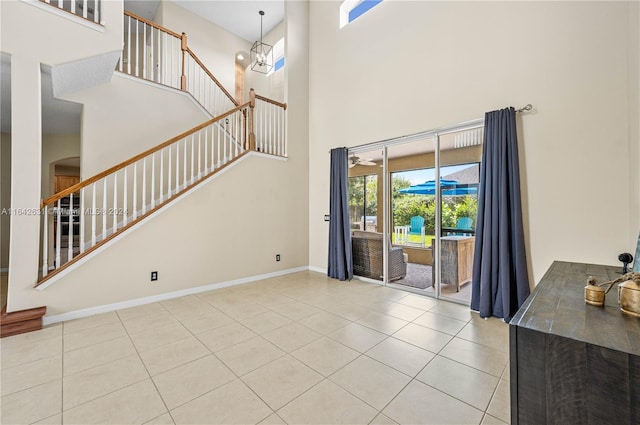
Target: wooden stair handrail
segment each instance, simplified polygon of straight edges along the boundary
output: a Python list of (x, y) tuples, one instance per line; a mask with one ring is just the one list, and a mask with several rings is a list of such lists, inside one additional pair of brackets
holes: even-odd
[(255, 94), (255, 98), (273, 104), (282, 108), (285, 110), (287, 109), (287, 104), (276, 101), (257, 94)]
[(158, 204), (125, 225), (114, 233), (99, 241), (93, 246), (87, 249), (83, 252), (73, 257), (73, 259), (65, 263), (38, 280), (34, 287), (36, 288), (51, 278), (57, 275), (81, 259), (93, 252), (125, 231), (131, 228), (171, 202), (176, 198), (186, 193), (190, 190), (204, 182), (214, 175), (225, 169), (245, 156), (250, 152), (244, 151), (234, 158), (220, 167), (211, 171), (200, 179), (188, 185), (178, 192), (174, 194), (169, 198)]
[(181, 38), (181, 34), (179, 34), (173, 31), (161, 26), (154, 22), (133, 13), (126, 10), (124, 10), (124, 14), (144, 23), (175, 37), (179, 39)]
[(231, 95), (214, 76), (202, 62), (188, 46), (186, 50), (190, 55), (202, 68), (205, 72), (214, 82), (225, 94), (233, 103), (234, 105), (238, 106), (238, 102)]
[(51, 204), (58, 200), (78, 191), (87, 186), (132, 164), (137, 161), (158, 151), (226, 117), (242, 109), (251, 106), (249, 101), (230, 110), (199, 125), (154, 147), (147, 150), (104, 171), (78, 183), (41, 201), (41, 208)]

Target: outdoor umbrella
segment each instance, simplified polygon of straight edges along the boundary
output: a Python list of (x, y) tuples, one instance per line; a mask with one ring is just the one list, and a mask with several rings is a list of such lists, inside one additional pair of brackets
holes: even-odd
[[(400, 193), (409, 194), (435, 195), (436, 191), (436, 184), (435, 180), (430, 180), (423, 183), (405, 188), (399, 190)], [(457, 181), (444, 179), (440, 178), (440, 185), (444, 195), (444, 190), (449, 189), (453, 189), (457, 185)]]
[[(441, 178), (440, 181), (440, 186), (443, 196), (460, 196), (477, 194), (478, 190), (478, 186), (463, 185), (459, 185), (456, 180), (449, 180)], [(407, 194), (435, 195), (436, 191), (436, 184), (435, 180), (430, 180), (423, 183), (398, 190), (400, 193)]]

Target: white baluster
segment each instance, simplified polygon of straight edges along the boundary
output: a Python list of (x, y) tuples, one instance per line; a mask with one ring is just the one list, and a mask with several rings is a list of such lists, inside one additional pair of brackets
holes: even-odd
[(63, 6), (63, 0), (58, 0), (58, 8), (61, 8), (62, 10)]
[(286, 112), (284, 109), (282, 114), (283, 130), (283, 136), (284, 152), (284, 156), (286, 157), (288, 156), (287, 141), (286, 134), (287, 136), (286, 125)]
[(94, 5), (94, 22), (99, 23), (100, 23), (100, 8), (101, 10), (100, 0), (95, 0)]
[(83, 16), (86, 20), (88, 16), (88, 6), (87, 1), (89, 0), (83, 0)]
[(201, 102), (203, 106), (206, 105), (205, 99), (206, 95), (205, 88), (205, 73), (200, 67), (200, 73), (199, 71), (200, 76), (199, 85), (200, 83)]
[(67, 233), (69, 240), (67, 243), (67, 261), (71, 261), (73, 258), (73, 192), (69, 196), (69, 207), (67, 215), (67, 223), (69, 223), (69, 229)]
[(202, 175), (201, 152), (201, 131), (198, 131), (198, 159), (197, 164), (198, 162), (198, 169), (197, 178), (199, 181)]
[(272, 126), (273, 124), (274, 144), (274, 152), (276, 155), (280, 155), (280, 145), (277, 130), (278, 108), (276, 105), (273, 105), (273, 121)]
[(128, 26), (127, 35), (127, 74), (131, 75), (131, 22), (132, 18), (129, 16), (127, 16), (128, 20), (127, 21), (127, 28)]
[(75, 0), (71, 0), (71, 6), (70, 4), (71, 8), (71, 13), (75, 14), (76, 12), (76, 7)]
[(113, 186), (113, 212), (112, 210), (113, 216), (113, 230), (112, 234), (116, 232), (118, 228), (118, 219), (117, 208), (118, 204), (117, 199), (117, 172), (114, 173)]
[(61, 258), (60, 254), (61, 248), (61, 235), (62, 231), (61, 224), (61, 203), (60, 199), (57, 200), (56, 219), (56, 229), (55, 252), (55, 268), (59, 268), (61, 265)]
[(167, 185), (167, 200), (171, 195), (171, 188), (172, 168), (171, 147), (171, 145), (169, 145), (168, 154), (168, 160)]
[(102, 213), (103, 217), (102, 224), (102, 235), (101, 240), (105, 239), (107, 235), (107, 181), (106, 177), (104, 178), (103, 179), (103, 206)]
[(218, 132), (217, 143), (217, 162), (218, 163), (214, 164), (214, 169), (218, 167), (220, 165), (221, 145), (221, 132), (220, 121), (217, 122), (212, 125), (217, 125)]
[(159, 185), (159, 203), (162, 203), (164, 199), (163, 188), (164, 184), (163, 180), (164, 168), (163, 160), (164, 154), (163, 156), (164, 149), (160, 149), (160, 164)]
[(192, 134), (191, 137), (191, 177), (190, 184), (193, 184), (194, 180), (195, 162), (194, 163), (195, 151), (195, 145), (194, 147), (195, 139), (195, 134)]
[(143, 159), (142, 186), (142, 214), (146, 214), (146, 162), (147, 158), (145, 156)]
[(233, 121), (235, 137), (235, 156), (237, 157), (239, 153), (239, 133), (238, 116), (238, 112), (237, 112), (233, 114)]
[(151, 209), (155, 208), (156, 197), (155, 196), (155, 153), (151, 153), (151, 164), (152, 168), (151, 173), (151, 191), (150, 195), (151, 199)]
[(137, 162), (134, 163), (133, 175), (132, 202), (133, 216), (133, 220), (137, 220)]
[(148, 78), (147, 73), (147, 68), (146, 63), (147, 65), (146, 46), (146, 30), (147, 24), (143, 22), (142, 21), (143, 29), (143, 78)]
[(79, 223), (79, 247), (80, 253), (83, 253), (85, 249), (84, 247), (85, 231), (85, 188), (83, 187), (80, 191), (80, 200)]
[(227, 159), (227, 139), (227, 131), (226, 127), (225, 130), (222, 135), (223, 137), (223, 155), (222, 164), (220, 165), (224, 165), (226, 163)]
[(204, 175), (207, 175), (209, 170), (208, 163), (208, 127), (205, 127), (204, 130), (205, 134), (204, 151)]
[(42, 277), (45, 277), (48, 273), (48, 252), (49, 248), (48, 225), (48, 219), (49, 221), (48, 212), (48, 206), (45, 205), (43, 209), (43, 230), (42, 245), (43, 249), (42, 256), (43, 260), (42, 269)]
[(128, 221), (128, 209), (127, 211), (128, 203), (128, 185), (127, 172), (127, 168), (126, 166), (123, 170), (123, 226), (126, 226)]
[(187, 184), (187, 155), (188, 157), (187, 150), (187, 138), (183, 139), (184, 152), (183, 161), (183, 189), (186, 188)]
[(156, 71), (154, 59), (154, 27), (150, 25), (150, 46), (149, 44), (150, 52), (150, 61), (149, 66), (151, 67), (150, 70), (150, 80), (155, 81), (157, 82), (156, 77)]
[(267, 152), (268, 148), (266, 132), (266, 109), (262, 103), (261, 104), (261, 135), (263, 152)]
[(96, 242), (96, 185), (94, 182), (92, 185), (92, 207), (91, 212), (92, 222), (92, 226), (91, 247), (95, 246)]
[(174, 194), (177, 194), (179, 191), (179, 170), (180, 158), (179, 154), (180, 150), (180, 144), (179, 146), (180, 141), (179, 141), (177, 142), (176, 143), (176, 162), (175, 167), (176, 165), (175, 182), (175, 190)]
[(167, 34), (163, 32), (159, 32), (162, 38), (162, 53), (160, 62), (162, 71), (162, 78), (161, 82), (164, 84), (169, 85), (167, 81), (167, 69), (168, 57)]
[(69, 196), (69, 207), (67, 211), (68, 231), (68, 241), (67, 258), (67, 262), (72, 260), (73, 256), (73, 192)]
[(281, 115), (281, 111), (279, 107), (277, 108), (276, 109), (276, 130), (277, 130), (276, 134), (278, 145), (278, 155), (282, 155), (283, 151), (282, 147), (281, 132), (281, 125), (280, 127), (281, 122), (280, 119)]
[(139, 27), (141, 23), (140, 21), (136, 20), (136, 31), (135, 42), (136, 40), (135, 47), (135, 76), (139, 78), (139, 66), (140, 59), (139, 38), (140, 40), (139, 33)]

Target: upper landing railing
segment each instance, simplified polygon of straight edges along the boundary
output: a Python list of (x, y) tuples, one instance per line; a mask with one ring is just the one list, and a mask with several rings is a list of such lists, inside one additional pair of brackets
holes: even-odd
[(187, 37), (185, 33), (179, 34), (163, 27), (153, 22), (125, 10), (124, 23), (124, 48), (117, 66), (117, 70), (126, 74), (188, 92), (213, 116), (217, 116), (237, 106), (238, 103), (187, 45)]
[(45, 3), (72, 14), (98, 24), (101, 24), (101, 6), (102, 0), (39, 0), (40, 2)]

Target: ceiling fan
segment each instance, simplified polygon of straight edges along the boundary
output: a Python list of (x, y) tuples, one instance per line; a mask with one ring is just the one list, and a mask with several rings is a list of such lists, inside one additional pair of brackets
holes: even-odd
[(377, 165), (375, 164), (377, 163), (373, 162), (373, 159), (367, 158), (361, 158), (354, 155), (352, 155), (349, 159), (349, 168), (352, 168), (357, 165), (372, 166)]

